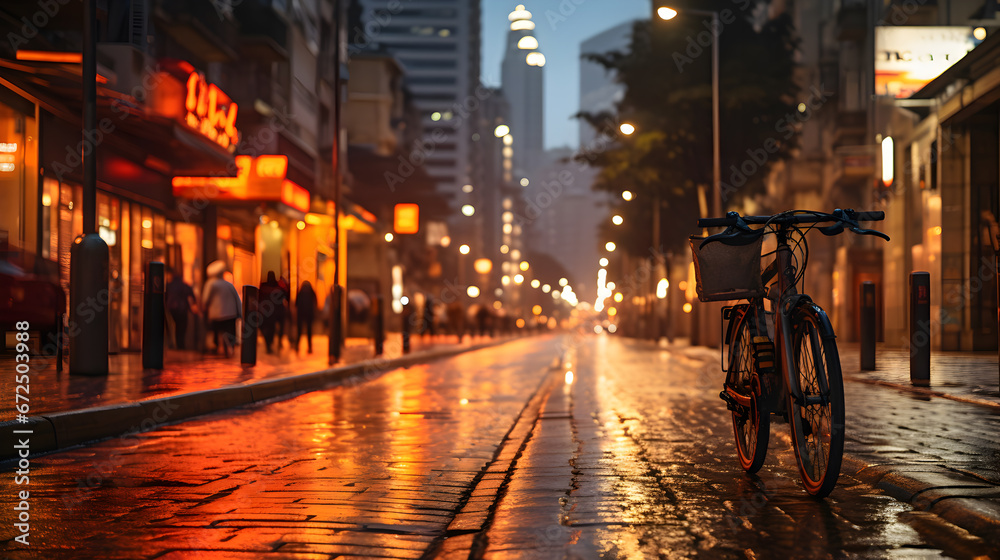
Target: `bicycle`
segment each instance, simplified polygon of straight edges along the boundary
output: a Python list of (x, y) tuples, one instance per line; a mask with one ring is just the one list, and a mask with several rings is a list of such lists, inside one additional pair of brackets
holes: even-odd
[[(832, 214), (795, 209), (770, 216), (742, 216), (730, 211), (725, 218), (705, 218), (698, 221), (699, 228), (727, 226), (725, 231), (706, 237), (692, 236), (690, 240), (695, 266), (698, 296), (701, 301), (748, 300), (722, 309), (724, 334), (723, 357), (728, 346), (728, 358), (722, 365), (727, 378), (720, 396), (731, 412), (739, 462), (746, 473), (757, 473), (765, 460), (772, 414), (791, 424), (792, 442), (799, 470), (806, 492), (819, 498), (831, 494), (839, 476), (843, 449), (845, 413), (842, 376), (835, 334), (825, 311), (797, 288), (805, 274), (809, 254), (805, 235), (814, 228), (831, 237), (848, 229), (857, 234), (878, 236), (888, 241), (889, 237), (881, 232), (861, 228), (858, 222), (884, 220), (884, 212), (859, 212), (837, 209)], [(776, 250), (762, 255), (763, 238), (768, 235), (776, 236)], [(763, 258), (773, 255), (774, 259), (761, 271)]]

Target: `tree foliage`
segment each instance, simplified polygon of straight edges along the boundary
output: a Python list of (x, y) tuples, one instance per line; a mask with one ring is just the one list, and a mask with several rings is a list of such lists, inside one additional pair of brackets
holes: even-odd
[[(606, 150), (584, 147), (579, 157), (600, 169), (594, 188), (615, 193), (619, 207), (614, 211), (626, 217), (624, 227), (607, 224), (603, 240), (610, 239), (634, 255), (649, 255), (654, 201), (661, 201), (661, 246), (677, 249), (685, 244), (687, 234), (696, 232), (696, 218), (700, 215), (699, 188), (706, 207), (711, 208), (712, 162), (712, 43), (711, 18), (683, 14), (669, 21), (642, 21), (635, 23), (628, 51), (583, 55), (610, 70), (625, 90), (613, 113), (581, 113), (576, 116), (612, 140)], [(723, 210), (740, 207), (743, 200), (763, 192), (768, 172), (776, 162), (788, 158), (797, 146), (796, 115), (799, 91), (793, 79), (796, 39), (791, 18), (786, 14), (770, 19), (764, 18), (751, 0), (715, 2), (722, 22), (715, 35), (719, 48), (720, 151)], [(626, 137), (617, 128), (622, 121), (635, 124), (636, 132)], [(630, 204), (617, 196), (625, 189), (636, 194)]]

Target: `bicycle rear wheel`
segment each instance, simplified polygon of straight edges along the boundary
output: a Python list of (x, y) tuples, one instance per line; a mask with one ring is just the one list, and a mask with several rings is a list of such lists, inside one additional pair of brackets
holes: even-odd
[(825, 312), (814, 304), (808, 303), (798, 307), (792, 315), (792, 339), (794, 355), (792, 375), (803, 397), (798, 403), (793, 392), (789, 389), (788, 406), (793, 443), (801, 477), (807, 492), (817, 497), (825, 497), (833, 490), (839, 476), (843, 451), (845, 411), (842, 374), (834, 333)]
[(735, 391), (745, 403), (749, 399), (749, 406), (737, 404), (732, 411), (732, 418), (738, 456), (741, 467), (748, 473), (754, 473), (759, 470), (765, 459), (770, 429), (770, 411), (762, 411), (759, 405), (760, 387), (754, 385), (759, 382), (756, 378), (756, 365), (753, 341), (757, 331), (754, 310), (752, 305), (744, 308), (742, 315), (733, 319), (739, 321), (731, 343), (727, 388)]

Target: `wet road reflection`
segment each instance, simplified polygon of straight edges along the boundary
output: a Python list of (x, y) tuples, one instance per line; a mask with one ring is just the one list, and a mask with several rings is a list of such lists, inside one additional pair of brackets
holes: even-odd
[(3, 475), (3, 551), (9, 558), (196, 558), (201, 550), (213, 558), (323, 558), (346, 555), (416, 558), (443, 531), (476, 475), (487, 462), (558, 352), (557, 336), (521, 340), (438, 362), (392, 371), (362, 384), (342, 386), (259, 407), (239, 410), (32, 460), (30, 549), (12, 541), (12, 475)]
[[(515, 469), (512, 484), (515, 488), (534, 488), (533, 479), (549, 490), (547, 500), (558, 500), (558, 508), (536, 508), (531, 516), (505, 514), (503, 509), (530, 495), (521, 492), (503, 497), (486, 539), (485, 558), (886, 558), (989, 557), (990, 551), (981, 541), (943, 523), (935, 516), (919, 512), (845, 475), (830, 498), (816, 501), (802, 489), (786, 424), (773, 427), (767, 461), (756, 477), (744, 474), (736, 458), (730, 417), (718, 395), (724, 375), (702, 350), (668, 351), (620, 338), (596, 337), (581, 340), (566, 360), (573, 362), (574, 382), (565, 396), (553, 390), (546, 405), (565, 412), (565, 420), (540, 419)], [(861, 441), (885, 430), (879, 421), (888, 409), (899, 415), (924, 414), (928, 411), (912, 410), (908, 396), (868, 385), (848, 384), (849, 427), (856, 435), (849, 445), (854, 452), (863, 452)], [(575, 449), (570, 458), (570, 475), (546, 481), (545, 474), (560, 473), (561, 457), (532, 452), (559, 445), (560, 439)], [(920, 434), (906, 437), (885, 433), (901, 449), (921, 449)], [(983, 410), (976, 410), (977, 426), (987, 429)], [(957, 437), (950, 446), (977, 446), (976, 440), (959, 443)], [(537, 437), (544, 445), (532, 446)]]

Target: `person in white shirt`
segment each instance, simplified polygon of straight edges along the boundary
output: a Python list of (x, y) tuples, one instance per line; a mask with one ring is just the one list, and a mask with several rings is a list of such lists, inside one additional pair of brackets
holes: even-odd
[(205, 269), (209, 278), (204, 287), (202, 297), (202, 308), (205, 313), (206, 320), (213, 333), (216, 352), (221, 348), (225, 357), (229, 357), (236, 342), (236, 320), (242, 317), (242, 308), (239, 295), (234, 285), (224, 278), (227, 267), (223, 261), (219, 260), (213, 262)]

